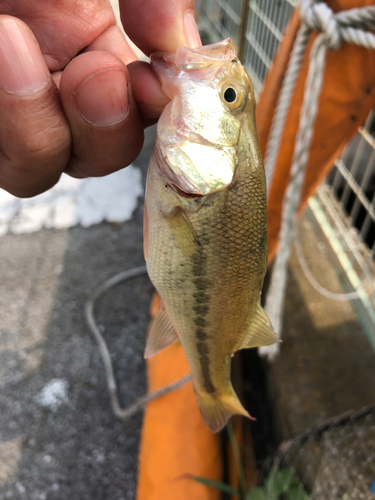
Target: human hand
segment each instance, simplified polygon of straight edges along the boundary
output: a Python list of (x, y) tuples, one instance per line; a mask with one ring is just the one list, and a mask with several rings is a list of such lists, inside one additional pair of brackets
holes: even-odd
[[(64, 171), (75, 177), (102, 176), (118, 170), (130, 164), (138, 155), (143, 143), (143, 127), (155, 122), (168, 101), (148, 64), (139, 62), (117, 25), (109, 0), (61, 0), (55, 3), (48, 0), (14, 0), (0, 3), (0, 106), (2, 118), (0, 124), (0, 187), (19, 197), (34, 196), (52, 187)], [(121, 18), (127, 34), (147, 56), (156, 51), (175, 51), (179, 45), (199, 46), (200, 42), (193, 15), (195, 0), (120, 0)]]

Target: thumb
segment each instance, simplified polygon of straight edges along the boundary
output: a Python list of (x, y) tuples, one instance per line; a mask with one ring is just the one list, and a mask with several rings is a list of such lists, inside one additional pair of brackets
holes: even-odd
[(120, 0), (121, 19), (126, 32), (133, 42), (147, 55), (157, 51), (165, 51), (174, 52), (181, 45), (194, 47), (201, 46), (201, 42), (194, 18), (194, 0), (145, 0), (141, 1), (137, 0)]
[(3, 119), (0, 122), (0, 187), (20, 197), (33, 196), (49, 188), (57, 182), (68, 161), (71, 144), (69, 127), (62, 109), (57, 91), (36, 40), (30, 29), (22, 22), (10, 16), (0, 16), (0, 106)]

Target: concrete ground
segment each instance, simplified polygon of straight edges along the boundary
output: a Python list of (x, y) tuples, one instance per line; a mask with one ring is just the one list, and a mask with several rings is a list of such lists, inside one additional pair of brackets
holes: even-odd
[[(69, 499), (127, 500), (135, 497), (138, 451), (142, 417), (141, 412), (125, 423), (116, 420), (111, 411), (102, 362), (97, 347), (86, 326), (82, 308), (95, 287), (115, 274), (144, 264), (142, 242), (143, 199), (141, 196), (131, 221), (120, 224), (103, 223), (89, 228), (76, 227), (68, 230), (43, 230), (30, 234), (5, 234), (0, 240), (0, 499), (40, 500)], [(127, 406), (146, 391), (143, 353), (149, 319), (148, 311), (153, 288), (146, 276), (141, 276), (112, 289), (98, 300), (96, 318), (110, 348), (123, 406)], [(148, 147), (134, 164), (141, 167), (144, 180), (150, 151)]]

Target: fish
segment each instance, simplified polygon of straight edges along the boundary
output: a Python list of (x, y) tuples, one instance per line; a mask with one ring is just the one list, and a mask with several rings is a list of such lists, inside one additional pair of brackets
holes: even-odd
[(171, 99), (158, 120), (156, 141), (149, 164), (146, 187), (144, 221), (144, 253), (149, 276), (161, 298), (160, 307), (151, 325), (146, 344), (145, 357), (149, 358), (176, 341), (181, 342), (191, 370), (195, 395), (203, 419), (213, 432), (218, 432), (233, 414), (238, 414), (252, 418), (239, 400), (232, 386), (230, 376), (232, 354), (241, 349), (274, 344), (277, 339), (269, 319), (260, 304), (260, 297), (267, 266), (267, 217), (265, 173), (255, 125), (255, 98), (251, 80), (238, 58), (236, 46), (230, 38), (221, 42), (197, 48), (179, 47), (175, 53), (157, 53), (151, 56), (151, 65), (161, 83), (163, 92)]

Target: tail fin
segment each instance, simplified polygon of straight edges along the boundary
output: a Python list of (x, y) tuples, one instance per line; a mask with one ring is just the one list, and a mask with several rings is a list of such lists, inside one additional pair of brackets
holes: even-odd
[(231, 416), (235, 414), (239, 414), (249, 418), (253, 419), (241, 404), (233, 389), (227, 394), (217, 395), (213, 395), (203, 390), (194, 389), (198, 405), (202, 416), (206, 424), (211, 430), (213, 432), (218, 432), (223, 428)]

